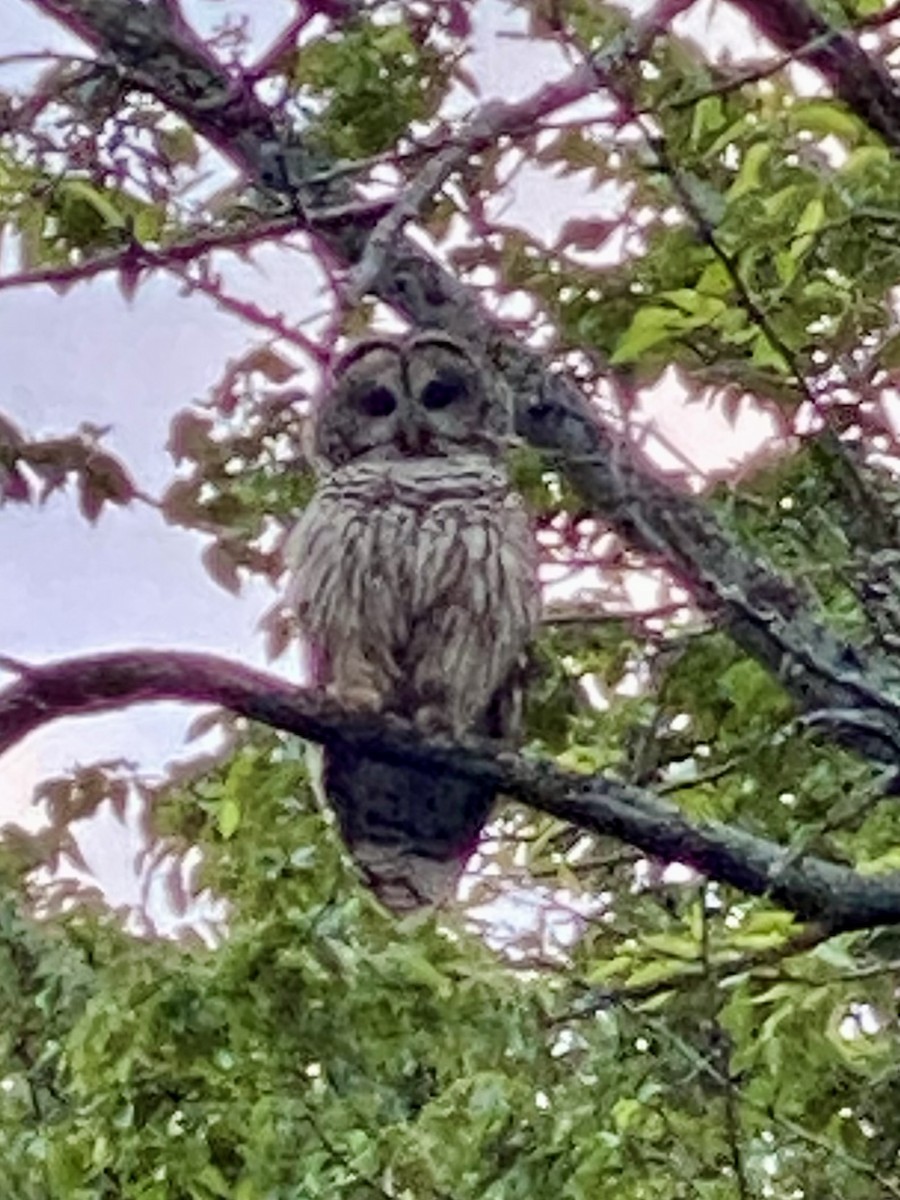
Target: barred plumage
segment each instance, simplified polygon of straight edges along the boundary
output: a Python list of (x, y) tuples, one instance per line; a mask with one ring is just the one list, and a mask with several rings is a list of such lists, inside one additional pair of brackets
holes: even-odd
[[(491, 377), (462, 346), (440, 334), (425, 334), (402, 343), (366, 343), (345, 359), (341, 374), (316, 416), (316, 448), (325, 468), (318, 489), (289, 541), (288, 560), (293, 572), (288, 598), (313, 649), (317, 678), (345, 703), (400, 715), (431, 731), (508, 735), (523, 652), (538, 615), (536, 548), (522, 500), (511, 490), (501, 457), (511, 418)], [(371, 885), (387, 905), (399, 911), (441, 899), (462, 869), (494, 800), (471, 782), (361, 759), (345, 751), (326, 760), (325, 787), (349, 847)]]

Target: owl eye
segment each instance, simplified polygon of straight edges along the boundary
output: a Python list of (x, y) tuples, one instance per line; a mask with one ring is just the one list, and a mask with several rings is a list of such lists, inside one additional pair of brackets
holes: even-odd
[(397, 404), (395, 396), (387, 387), (379, 386), (363, 392), (359, 397), (357, 403), (361, 412), (370, 417), (386, 417), (396, 410)]
[(454, 372), (448, 372), (435, 377), (426, 385), (421, 394), (420, 401), (425, 408), (432, 411), (446, 408), (469, 395), (466, 379), (461, 375)]

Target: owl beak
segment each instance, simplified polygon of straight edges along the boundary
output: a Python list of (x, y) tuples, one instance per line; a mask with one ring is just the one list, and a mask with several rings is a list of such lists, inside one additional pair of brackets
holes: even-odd
[(402, 419), (397, 430), (396, 443), (401, 452), (405, 455), (412, 457), (418, 457), (427, 451), (428, 430), (422, 427), (414, 417), (407, 415)]

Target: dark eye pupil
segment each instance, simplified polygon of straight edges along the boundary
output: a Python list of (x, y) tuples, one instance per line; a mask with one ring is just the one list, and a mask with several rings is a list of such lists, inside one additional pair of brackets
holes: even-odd
[(364, 414), (373, 417), (383, 417), (391, 414), (397, 408), (395, 396), (387, 387), (377, 387), (363, 393), (359, 400), (359, 407)]
[(446, 408), (466, 395), (466, 383), (461, 377), (452, 375), (435, 378), (427, 384), (421, 395), (421, 402), (426, 409), (433, 410)]

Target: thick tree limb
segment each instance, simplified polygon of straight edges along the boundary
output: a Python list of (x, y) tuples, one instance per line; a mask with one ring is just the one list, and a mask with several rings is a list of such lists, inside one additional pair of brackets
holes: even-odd
[[(421, 325), (437, 325), (484, 349), (506, 377), (518, 402), (518, 429), (535, 445), (549, 452), (595, 511), (641, 548), (663, 555), (701, 604), (716, 615), (735, 641), (777, 675), (802, 710), (840, 714), (827, 732), (880, 762), (900, 761), (900, 679), (890, 663), (857, 656), (825, 629), (810, 596), (735, 542), (703, 505), (666, 487), (630, 455), (571, 382), (548, 370), (541, 357), (514, 341), (453, 276), (401, 235), (385, 246), (385, 263), (372, 284), (379, 295)], [(297, 221), (315, 230), (347, 264), (359, 262), (375, 219), (353, 221), (339, 228), (318, 225), (316, 204), (343, 198), (317, 194), (308, 155), (296, 132), (280, 124), (242, 76), (228, 73), (188, 29), (173, 23), (167, 7), (155, 2), (139, 5), (123, 0), (33, 0), (37, 7), (60, 20), (118, 66), (135, 87), (152, 94), (182, 116), (257, 183), (283, 190), (301, 203)], [(806, 59), (823, 69), (849, 103), (854, 95), (878, 128), (893, 130), (894, 90), (889, 78), (860, 51), (828, 50), (808, 48), (823, 31), (801, 0), (740, 0), (740, 6), (789, 49), (806, 47)], [(633, 36), (562, 81), (538, 90), (527, 102), (507, 107), (508, 127), (524, 128), (529, 120), (587, 94), (621, 72), (659, 29), (636, 23)]]
[(473, 739), (457, 745), (446, 739), (426, 739), (404, 723), (375, 716), (349, 713), (315, 692), (299, 689), (289, 681), (206, 654), (143, 651), (102, 654), (35, 667), (9, 663), (22, 677), (0, 692), (0, 754), (42, 725), (60, 717), (116, 710), (135, 703), (166, 700), (218, 705), (244, 717), (322, 744), (350, 743), (383, 760), (425, 765), (436, 771), (469, 775), (535, 808), (604, 836), (613, 836), (661, 859), (686, 863), (710, 878), (754, 895), (768, 895), (801, 918), (820, 922), (832, 933), (900, 922), (900, 873), (873, 878), (815, 857), (793, 857), (787, 848), (718, 822), (689, 822), (678, 809), (649, 792), (603, 776), (583, 776), (503, 750), (494, 743)]
[(778, 47), (821, 73), (837, 95), (894, 148), (900, 148), (900, 89), (888, 70), (861, 47), (851, 32), (836, 29), (805, 0), (730, 0), (733, 5), (747, 14), (760, 31)]

